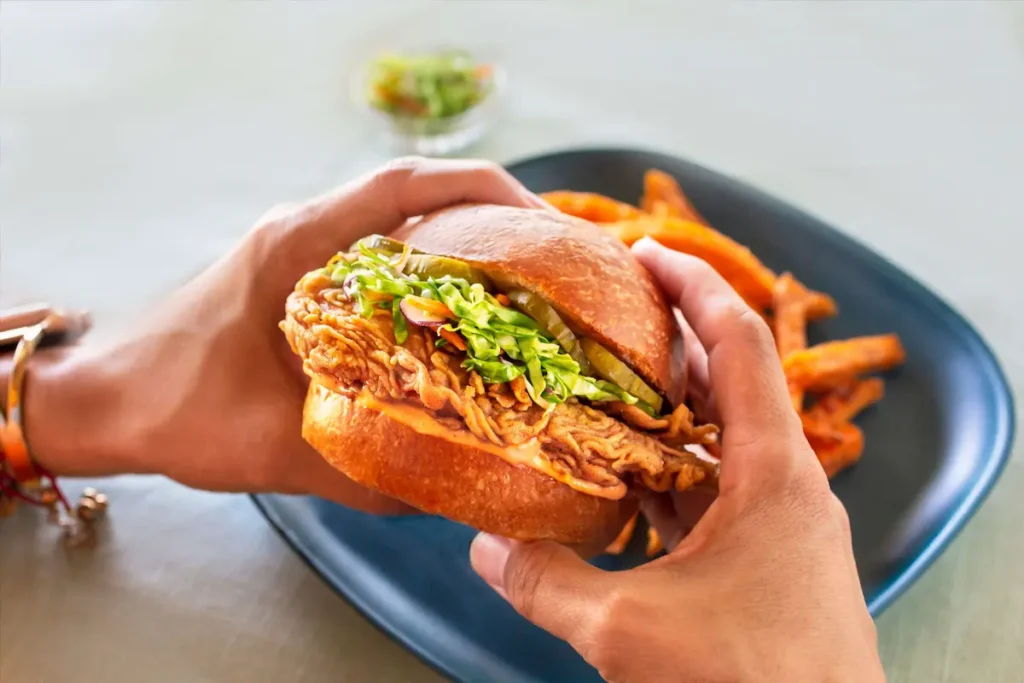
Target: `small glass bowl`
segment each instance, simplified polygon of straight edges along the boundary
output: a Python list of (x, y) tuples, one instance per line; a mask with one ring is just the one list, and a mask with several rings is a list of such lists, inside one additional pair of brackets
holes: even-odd
[(500, 65), (492, 64), (490, 90), (482, 100), (461, 114), (439, 119), (428, 119), (385, 112), (371, 105), (367, 97), (368, 83), (365, 69), (353, 78), (352, 95), (354, 102), (373, 120), (388, 143), (397, 153), (427, 156), (444, 156), (458, 153), (478, 141), (492, 128), (498, 117), (500, 101), (505, 89), (505, 72)]

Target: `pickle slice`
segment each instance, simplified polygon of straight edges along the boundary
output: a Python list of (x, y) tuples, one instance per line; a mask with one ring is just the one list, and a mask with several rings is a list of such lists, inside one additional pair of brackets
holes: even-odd
[(582, 375), (591, 375), (591, 364), (588, 358), (580, 347), (576, 337), (553, 308), (536, 294), (520, 289), (515, 289), (506, 293), (510, 300), (519, 310), (528, 315), (535, 321), (557, 341), (564, 351), (570, 355), (580, 366)]
[[(397, 255), (402, 253), (406, 247), (406, 243), (387, 237), (378, 234), (374, 234), (358, 240), (350, 249), (350, 251), (357, 251), (360, 245), (364, 246), (374, 251), (390, 255)], [(422, 254), (414, 248), (410, 250), (410, 254)]]
[(663, 402), (662, 398), (634, 372), (608, 350), (590, 338), (583, 338), (579, 343), (588, 358), (596, 374), (600, 377), (614, 384), (628, 393), (649, 404), (657, 415), (661, 413)]
[(490, 286), (490, 282), (483, 272), (462, 261), (446, 257), (413, 253), (415, 254), (409, 256), (402, 270), (407, 274), (414, 274), (424, 280), (431, 278), (439, 279), (445, 276), (466, 280), (471, 283), (477, 283), (482, 285), (486, 288)]

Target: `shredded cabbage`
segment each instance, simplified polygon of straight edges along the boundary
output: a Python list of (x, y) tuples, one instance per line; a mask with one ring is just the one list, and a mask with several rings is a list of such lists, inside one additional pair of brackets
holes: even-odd
[(531, 318), (517, 310), (502, 305), (479, 284), (448, 276), (421, 280), (415, 275), (402, 273), (397, 266), (400, 256), (390, 259), (360, 243), (358, 253), (352, 252), (335, 256), (324, 270), (354, 300), (361, 315), (371, 317), (375, 309), (388, 309), (394, 320), (396, 341), (403, 344), (408, 334), (407, 321), (399, 307), (402, 298), (415, 295), (443, 302), (453, 313), (456, 319), (443, 327), (460, 335), (466, 340), (467, 350), (462, 366), (479, 374), (486, 384), (505, 383), (519, 377), (524, 377), (528, 394), (541, 407), (563, 402), (573, 396), (593, 402), (620, 401), (654, 414), (651, 406), (609, 382), (581, 374), (580, 365), (548, 334)]

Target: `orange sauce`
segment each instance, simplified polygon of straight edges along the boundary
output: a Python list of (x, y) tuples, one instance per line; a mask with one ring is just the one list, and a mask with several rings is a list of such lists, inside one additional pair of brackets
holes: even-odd
[(606, 487), (560, 472), (553, 468), (542, 450), (540, 444), (535, 438), (516, 446), (498, 446), (482, 441), (469, 432), (454, 432), (438, 422), (424, 409), (408, 403), (382, 400), (363, 389), (356, 399), (356, 403), (365, 408), (380, 412), (421, 434), (440, 437), (452, 442), (480, 449), (498, 456), (513, 465), (530, 467), (582, 493), (612, 500), (622, 499), (626, 491), (625, 485)]

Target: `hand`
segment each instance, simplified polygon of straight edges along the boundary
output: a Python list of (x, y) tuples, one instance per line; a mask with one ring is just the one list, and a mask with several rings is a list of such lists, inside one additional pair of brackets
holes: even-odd
[(117, 342), (101, 347), (84, 346), (38, 354), (31, 362), (26, 389), (26, 435), (37, 460), (56, 474), (94, 476), (122, 473), (161, 473), (192, 487), (230, 491), (273, 491), (315, 494), (372, 512), (394, 512), (404, 506), (357, 486), (326, 463), (300, 438), (301, 414), (307, 382), (277, 325), (283, 316), (286, 297), (302, 274), (325, 264), (332, 255), (366, 234), (391, 232), (410, 218), (460, 202), (473, 201), (537, 207), (546, 206), (496, 165), (480, 162), (404, 159), (309, 202), (280, 207), (264, 217), (233, 251), (153, 309), (143, 322)]
[[(681, 311), (705, 349), (703, 373), (715, 390), (707, 399), (723, 424), (720, 493), (689, 533), (690, 512), (683, 497), (648, 499), (645, 508), (672, 550), (668, 555), (627, 572), (606, 573), (588, 564), (567, 549), (550, 543), (523, 544), (480, 534), (472, 544), (471, 560), (476, 571), (526, 618), (568, 642), (609, 681), (883, 681), (874, 626), (866, 608), (855, 567), (846, 512), (833, 494), (792, 410), (770, 331), (714, 270), (698, 259), (671, 252), (651, 241), (641, 241), (633, 252), (652, 272)], [(700, 382), (700, 368), (690, 380)]]

